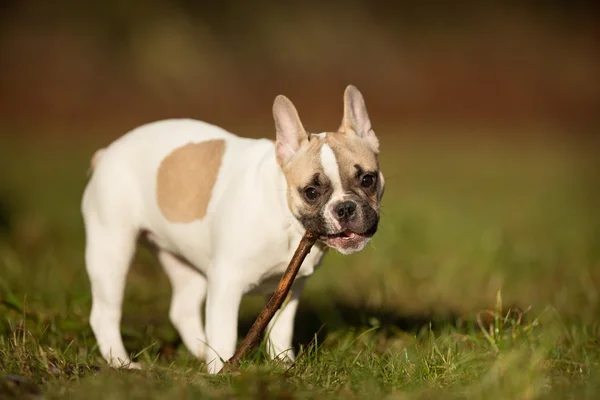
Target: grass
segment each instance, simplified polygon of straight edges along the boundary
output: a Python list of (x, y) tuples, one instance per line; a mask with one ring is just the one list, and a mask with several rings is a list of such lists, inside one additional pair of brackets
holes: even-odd
[[(260, 348), (243, 363), (241, 373), (217, 377), (204, 374), (202, 363), (187, 355), (167, 317), (169, 284), (161, 270), (146, 252), (139, 251), (129, 276), (122, 328), (127, 348), (147, 367), (145, 371), (118, 371), (107, 368), (98, 353), (87, 319), (90, 305), (89, 285), (83, 263), (83, 235), (78, 203), (86, 180), (85, 172), (91, 151), (107, 141), (98, 138), (62, 140), (3, 138), (0, 157), (0, 398), (223, 398), (484, 398), (488, 399), (595, 398), (600, 394), (600, 219), (596, 210), (600, 196), (594, 185), (597, 166), (590, 144), (569, 139), (510, 138), (506, 140), (450, 139), (450, 135), (421, 135), (383, 138), (382, 164), (388, 181), (380, 233), (366, 251), (349, 257), (329, 254), (323, 266), (309, 282), (297, 319), (296, 336), (300, 357), (292, 367), (267, 363)], [(263, 298), (247, 298), (242, 306), (240, 335), (244, 334), (263, 304)]]

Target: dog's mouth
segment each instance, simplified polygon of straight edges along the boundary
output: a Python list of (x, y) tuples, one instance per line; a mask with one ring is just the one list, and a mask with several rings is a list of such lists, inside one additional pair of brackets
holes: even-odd
[(332, 240), (336, 239), (345, 240), (352, 240), (357, 238), (357, 236), (365, 236), (349, 230), (345, 230), (345, 231), (339, 233), (333, 234), (329, 234), (321, 236), (321, 240)]
[(350, 230), (346, 230), (338, 233), (322, 235), (319, 239), (330, 247), (338, 250), (344, 253), (348, 253), (361, 250), (373, 235), (366, 233), (361, 234)]
[(321, 214), (310, 216), (302, 216), (298, 218), (306, 230), (314, 232), (318, 237), (319, 241), (329, 247), (337, 250), (344, 254), (350, 254), (362, 250), (377, 231), (379, 219), (377, 215), (372, 216), (365, 221), (361, 221), (357, 220), (343, 225), (341, 229), (335, 230), (328, 226)]

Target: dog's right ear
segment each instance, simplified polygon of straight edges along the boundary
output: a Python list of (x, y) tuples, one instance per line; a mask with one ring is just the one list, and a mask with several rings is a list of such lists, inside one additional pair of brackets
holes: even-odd
[(302, 142), (309, 138), (301, 122), (296, 109), (292, 102), (286, 97), (282, 95), (278, 95), (275, 99), (273, 106), (273, 114), (276, 130), (276, 154), (278, 163), (283, 167), (289, 162), (299, 149)]

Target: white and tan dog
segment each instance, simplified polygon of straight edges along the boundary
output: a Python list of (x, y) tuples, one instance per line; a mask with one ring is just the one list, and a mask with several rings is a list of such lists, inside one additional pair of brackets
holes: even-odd
[[(86, 262), (93, 298), (90, 322), (102, 355), (112, 366), (140, 367), (130, 361), (120, 334), (121, 308), (126, 277), (138, 240), (142, 238), (152, 244), (172, 284), (172, 297), (169, 315), (184, 344), (194, 355), (204, 358), (211, 373), (218, 372), (224, 363), (235, 352), (239, 305), (243, 295), (249, 293), (269, 294), (273, 292), (306, 229), (318, 233), (320, 240), (301, 266), (288, 301), (268, 326), (267, 349), (269, 357), (293, 360), (292, 339), (294, 318), (306, 277), (312, 274), (329, 246), (345, 254), (361, 251), (376, 231), (379, 219), (379, 205), (384, 189), (384, 179), (378, 164), (379, 142), (371, 126), (362, 94), (353, 86), (348, 86), (344, 94), (344, 117), (338, 132), (311, 134), (306, 132), (291, 101), (280, 94), (274, 101), (273, 110), (277, 141), (242, 138), (210, 124), (192, 120), (165, 120), (138, 127), (95, 154), (92, 161), (93, 173), (85, 190), (82, 206), (86, 235)], [(206, 299), (204, 328), (200, 307)]]

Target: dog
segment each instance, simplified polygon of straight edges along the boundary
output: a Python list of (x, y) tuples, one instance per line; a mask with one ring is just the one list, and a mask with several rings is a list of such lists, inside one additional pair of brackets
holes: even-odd
[[(91, 164), (91, 174), (83, 195), (81, 208), (86, 234), (85, 259), (92, 295), (90, 324), (103, 357), (112, 367), (140, 368), (139, 364), (131, 361), (122, 341), (120, 330), (123, 295), (128, 270), (137, 245), (142, 240), (152, 246), (172, 285), (172, 298), (168, 315), (187, 349), (197, 357), (205, 360), (209, 373), (217, 373), (236, 350), (239, 303), (245, 294), (271, 295), (307, 229), (319, 236), (318, 241), (303, 263), (286, 301), (268, 326), (266, 347), (269, 358), (291, 363), (294, 359), (292, 340), (295, 315), (305, 282), (320, 264), (329, 247), (347, 255), (362, 250), (377, 231), (385, 182), (378, 162), (379, 142), (372, 128), (362, 93), (350, 84), (344, 92), (344, 114), (338, 131), (313, 134), (306, 131), (292, 102), (281, 94), (272, 103), (277, 140), (242, 138), (212, 124), (190, 119), (171, 119), (154, 122), (137, 127), (94, 154)], [(205, 303), (204, 325), (200, 310)]]

